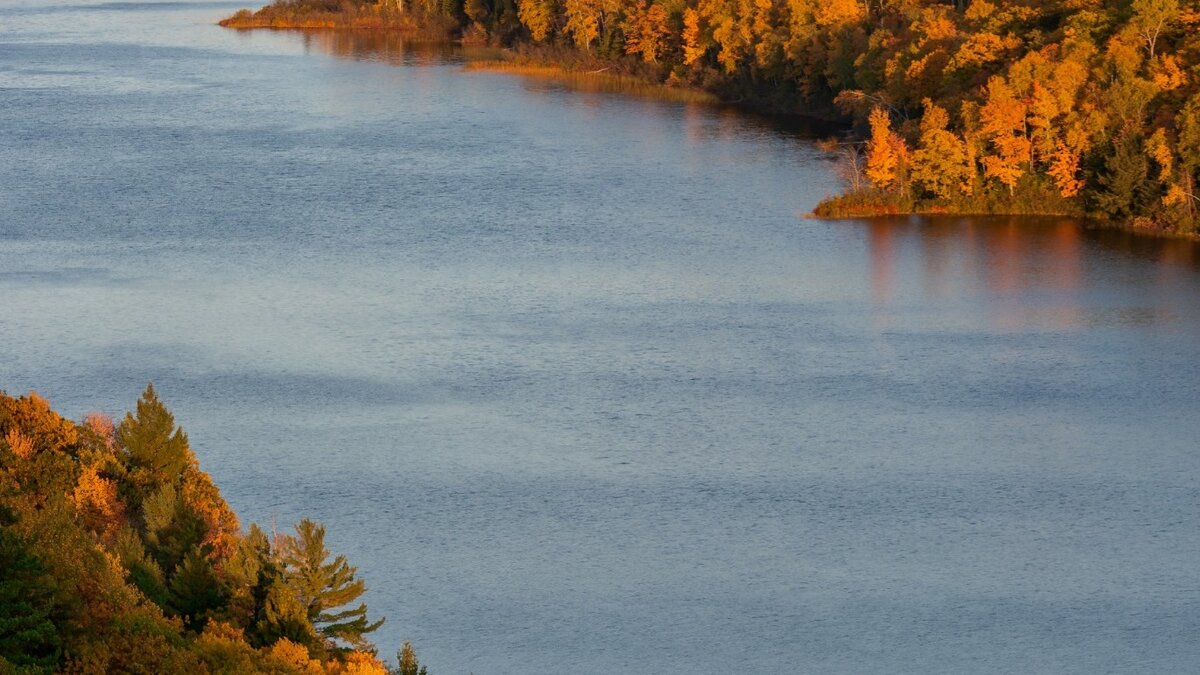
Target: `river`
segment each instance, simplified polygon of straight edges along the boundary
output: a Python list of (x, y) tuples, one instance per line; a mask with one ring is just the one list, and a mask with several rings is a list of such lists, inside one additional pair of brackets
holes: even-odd
[(330, 546), (359, 567), (373, 614), (389, 617), (375, 639), (388, 657), (408, 638), (433, 673), (1182, 672), (1200, 663), (1200, 250), (1193, 244), (1098, 231), (1068, 220), (963, 218), (825, 222), (801, 218), (838, 182), (806, 134), (718, 108), (567, 89), (551, 82), (463, 70), (453, 51), (410, 50), (394, 39), (223, 30), (212, 24), (243, 3), (63, 3), (0, 1), (0, 386), (12, 394), (36, 389), (76, 419), (95, 409), (120, 416), (152, 380), (242, 521), (288, 525), (304, 515), (327, 523)]

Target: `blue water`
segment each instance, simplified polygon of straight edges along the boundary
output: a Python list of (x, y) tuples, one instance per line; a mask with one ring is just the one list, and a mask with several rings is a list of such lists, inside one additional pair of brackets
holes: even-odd
[(1095, 232), (1063, 219), (967, 219), (822, 222), (800, 218), (837, 185), (832, 167), (803, 135), (721, 109), (569, 90), (549, 82), (463, 70), (453, 52), (411, 51), (378, 36), (225, 31), (211, 24), (239, 3), (53, 3), (0, 0), (0, 387), (14, 394), (36, 389), (67, 414), (124, 413), (151, 379), (186, 430), (202, 463), (246, 522), (289, 524), (308, 515), (330, 526), (329, 544), (360, 568), (373, 614), (389, 617), (376, 639), (385, 656), (408, 638), (433, 673), (1183, 672), (1200, 664), (1200, 253), (1194, 245)]

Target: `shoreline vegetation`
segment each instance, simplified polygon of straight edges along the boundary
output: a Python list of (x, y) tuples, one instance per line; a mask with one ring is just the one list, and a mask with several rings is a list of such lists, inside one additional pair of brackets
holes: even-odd
[(822, 145), (844, 179), (844, 192), (821, 201), (812, 215), (827, 218), (923, 213), (1080, 216), (1111, 227), (1200, 239), (1200, 0), (599, 0), (278, 0), (256, 11), (241, 10), (220, 23), (230, 28), (329, 28), (397, 31), (417, 41), (437, 41), (503, 48), (502, 57), (466, 66), (608, 86), (684, 100), (710, 100), (774, 114), (790, 114), (843, 123), (848, 131)]
[(366, 589), (354, 566), (325, 548), (325, 527), (303, 518), (291, 533), (266, 531), (252, 524), (246, 531), (207, 473), (201, 471), (184, 433), (150, 386), (121, 422), (94, 413), (79, 424), (63, 418), (36, 392), (15, 399), (0, 392), (0, 673), (242, 673), (326, 675), (426, 675), (409, 643), (404, 643), (393, 668), (381, 661), (367, 636), (384, 623), (369, 620), (367, 606), (359, 601)]

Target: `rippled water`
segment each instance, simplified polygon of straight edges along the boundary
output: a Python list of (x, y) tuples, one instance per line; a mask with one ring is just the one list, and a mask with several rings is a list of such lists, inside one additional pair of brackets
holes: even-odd
[(36, 388), (73, 417), (94, 409), (121, 414), (153, 379), (231, 503), (248, 520), (286, 524), (306, 514), (330, 524), (332, 546), (360, 566), (374, 611), (390, 618), (377, 640), (386, 655), (410, 638), (434, 673), (757, 672), (1179, 672), (1200, 663), (1200, 420), (1200, 257), (1194, 245), (1095, 232), (1063, 220), (965, 219), (822, 222), (798, 218), (836, 185), (829, 166), (802, 135), (717, 109), (583, 92), (514, 77), (461, 71), (453, 53), (415, 52), (379, 36), (224, 31), (210, 24), (238, 4), (2, 2), (0, 6), (0, 387), (14, 393)]

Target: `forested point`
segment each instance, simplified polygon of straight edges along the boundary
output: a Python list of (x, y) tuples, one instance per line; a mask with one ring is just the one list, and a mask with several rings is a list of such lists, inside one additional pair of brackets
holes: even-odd
[(425, 674), (408, 642), (391, 669), (378, 658), (368, 636), (384, 622), (368, 620), (364, 583), (344, 557), (330, 553), (324, 545), (325, 528), (305, 518), (289, 533), (267, 533), (254, 524), (245, 531), (209, 476), (200, 469), (186, 436), (150, 386), (121, 422), (93, 414), (79, 424), (60, 417), (36, 392), (15, 399), (0, 392), (0, 673), (287, 673), (356, 675)]
[(657, 83), (705, 90), (724, 100), (780, 112), (844, 117), (857, 132), (826, 145), (846, 182), (845, 194), (827, 199), (815, 210), (818, 217), (924, 212), (1088, 215), (1122, 226), (1192, 236), (1198, 233), (1196, 181), (1200, 157), (1200, 0), (593, 0), (278, 0), (256, 12), (242, 10), (221, 24), (236, 27), (317, 27), (404, 28), (412, 33), (511, 48), (509, 59), (530, 64), (566, 64), (573, 70), (601, 70)]

